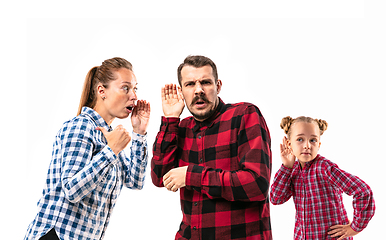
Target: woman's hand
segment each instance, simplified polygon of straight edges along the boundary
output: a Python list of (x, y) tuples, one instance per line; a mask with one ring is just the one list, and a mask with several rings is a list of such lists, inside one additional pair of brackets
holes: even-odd
[(146, 130), (149, 122), (150, 116), (150, 103), (148, 103), (144, 100), (138, 100), (136, 105), (133, 110), (131, 117), (132, 127), (133, 125), (133, 131), (139, 134), (144, 135), (146, 134)]
[(287, 138), (285, 136), (283, 139), (283, 143), (281, 144), (280, 145), (281, 160), (282, 160), (284, 166), (288, 168), (292, 168), (295, 162), (296, 158), (293, 154), (293, 152), (289, 145), (289, 142)]
[(183, 95), (182, 95), (180, 87), (178, 87), (178, 91), (177, 93), (177, 88), (175, 84), (166, 84), (161, 90), (162, 106), (165, 118), (166, 117), (179, 117), (181, 114), (183, 110), (185, 105)]
[(341, 240), (345, 238), (357, 235), (359, 232), (354, 231), (351, 227), (351, 221), (349, 224), (345, 225), (335, 225), (330, 227), (330, 231), (327, 233), (332, 237), (339, 237), (338, 240)]
[(102, 127), (97, 127), (96, 130), (98, 130), (102, 132), (106, 139), (109, 147), (113, 150), (113, 152), (117, 155), (127, 146), (131, 139), (131, 137), (128, 132), (124, 129), (122, 125), (118, 125), (113, 131), (109, 132), (104, 128)]

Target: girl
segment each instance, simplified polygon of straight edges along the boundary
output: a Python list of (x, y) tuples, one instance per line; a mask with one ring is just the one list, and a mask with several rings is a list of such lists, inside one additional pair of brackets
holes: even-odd
[[(359, 178), (342, 170), (335, 164), (317, 153), (321, 145), (320, 137), (327, 128), (327, 122), (323, 120), (318, 120), (303, 116), (295, 119), (288, 117), (283, 118), (280, 126), (288, 136), (283, 138), (283, 144), (280, 145), (281, 157), (283, 164), (275, 176), (274, 181), (271, 187), (270, 197), (271, 201), (274, 205), (281, 204), (289, 200), (292, 196), (294, 200), (296, 211), (296, 219), (294, 233), (294, 239), (310, 239), (314, 240), (335, 239), (350, 239), (364, 229), (374, 214), (375, 206), (372, 192), (369, 186)], [(352, 222), (348, 220), (347, 215), (342, 202), (342, 192), (353, 196), (354, 218)]]
[[(150, 114), (150, 105), (145, 101), (137, 100), (136, 90), (137, 81), (132, 69), (131, 63), (121, 58), (112, 58), (104, 61), (101, 66), (92, 68), (87, 74), (77, 116), (71, 120), (64, 123), (56, 136), (53, 148), (51, 161), (43, 194), (38, 204), (38, 213), (28, 228), (25, 239), (102, 239), (110, 218), (111, 213), (123, 186), (134, 189), (139, 189), (143, 187), (148, 156), (147, 150), (146, 131)], [(120, 125), (113, 130), (110, 125), (115, 118), (127, 118), (130, 114), (133, 128), (130, 158), (127, 158), (123, 150), (128, 144), (131, 138), (128, 132)]]

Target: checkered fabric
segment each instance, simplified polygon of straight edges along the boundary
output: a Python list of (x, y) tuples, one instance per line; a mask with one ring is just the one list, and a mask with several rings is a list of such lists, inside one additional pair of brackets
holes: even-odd
[(66, 122), (56, 136), (52, 153), (52, 158), (49, 168), (45, 187), (43, 191), (43, 195), (38, 203), (38, 213), (33, 221), (29, 226), (24, 240), (39, 239), (54, 227), (59, 238), (67, 240), (72, 239), (76, 240), (89, 239), (102, 239), (110, 218), (111, 213), (114, 207), (123, 185), (133, 189), (139, 189), (143, 187), (148, 156), (146, 136), (133, 133), (131, 147), (130, 158), (126, 157), (122, 150), (117, 157), (108, 145), (104, 135), (98, 130), (94, 130), (97, 126), (112, 130), (98, 113), (89, 108), (84, 107), (81, 114), (73, 119)]
[[(329, 227), (335, 225), (345, 225), (349, 223), (342, 199), (342, 192), (353, 196), (354, 218), (351, 224), (352, 229), (358, 232), (362, 231), (367, 225), (374, 214), (375, 208), (375, 204), (372, 191), (368, 185), (359, 178), (342, 170), (335, 164), (318, 154), (314, 160), (306, 163), (303, 170), (297, 160), (292, 169), (286, 168), (283, 164), (276, 174), (271, 188), (270, 197), (272, 204), (282, 204), (290, 199), (292, 195), (296, 209), (296, 219), (294, 233), (294, 240), (311, 239), (315, 240), (336, 239), (331, 237), (327, 234)], [(353, 239), (351, 237), (344, 239)]]
[(265, 120), (257, 107), (248, 103), (226, 104), (220, 99), (219, 104), (214, 114), (208, 119), (202, 122), (195, 121), (191, 116), (181, 121), (177, 118), (167, 118), (163, 117), (160, 131), (157, 135), (153, 148), (153, 157), (151, 163), (152, 170), (151, 174), (153, 182), (156, 186), (163, 187), (162, 176), (175, 167), (188, 166), (186, 178), (186, 187), (180, 189), (181, 208), (183, 213), (183, 219), (175, 238), (180, 239), (272, 239), (270, 217), (268, 192), (271, 172), (271, 160), (270, 135)]

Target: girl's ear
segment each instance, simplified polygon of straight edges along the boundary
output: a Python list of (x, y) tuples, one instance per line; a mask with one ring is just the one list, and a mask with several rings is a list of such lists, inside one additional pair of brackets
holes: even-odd
[(286, 142), (287, 146), (291, 149), (291, 144), (290, 140), (286, 137)]

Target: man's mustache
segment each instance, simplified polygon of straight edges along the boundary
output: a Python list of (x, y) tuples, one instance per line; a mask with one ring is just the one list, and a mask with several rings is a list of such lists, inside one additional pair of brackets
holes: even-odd
[(208, 97), (207, 99), (205, 95), (201, 95), (203, 96), (195, 96), (192, 101), (191, 105), (193, 105), (198, 101), (200, 100), (205, 102), (208, 103), (209, 103)]

